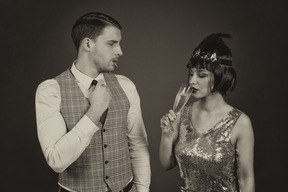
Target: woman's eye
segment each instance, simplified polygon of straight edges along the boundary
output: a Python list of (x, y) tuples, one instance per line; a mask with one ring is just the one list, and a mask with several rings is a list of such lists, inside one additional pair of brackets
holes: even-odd
[(201, 78), (203, 78), (207, 76), (208, 75), (204, 73), (200, 73), (199, 76)]

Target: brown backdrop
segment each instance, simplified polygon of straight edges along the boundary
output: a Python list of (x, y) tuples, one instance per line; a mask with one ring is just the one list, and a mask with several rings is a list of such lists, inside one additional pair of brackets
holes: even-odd
[(179, 179), (179, 170), (164, 171), (159, 162), (158, 155), (160, 135), (159, 118), (171, 108), (178, 86), (187, 79), (185, 66), (193, 49), (204, 37), (213, 32), (223, 32), (230, 33), (234, 38), (228, 42), (233, 52), (233, 60), (238, 76), (239, 81), (235, 91), (227, 96), (227, 101), (250, 116), (254, 127), (256, 143), (255, 148), (255, 163), (256, 185), (257, 191), (281, 191), (281, 187), (286, 187), (285, 181), (286, 165), (288, 160), (286, 155), (287, 125), (286, 121), (287, 111), (287, 47), (287, 12), (283, 1), (268, 1), (238, 2), (225, 0), (211, 1), (188, 0), (168, 1), (147, 1), (140, 2), (132, 1), (85, 1), (57, 0), (43, 1), (0, 0), (1, 28), (0, 34), (1, 42), (1, 138), (1, 188), (10, 186), (11, 191), (45, 191), (49, 192), (57, 190), (57, 176), (46, 163), (37, 138), (34, 104), (34, 97), (37, 86), (41, 81), (53, 77), (70, 66), (72, 62), (76, 57), (76, 53), (70, 37), (71, 28), (75, 20), (81, 15), (89, 11), (100, 11), (111, 15), (121, 22), (123, 27), (122, 34), (122, 47), (124, 54), (115, 73), (127, 75), (136, 85), (141, 98), (143, 115), (146, 126), (150, 144), (152, 175), (151, 191), (162, 191), (173, 192), (178, 191)]

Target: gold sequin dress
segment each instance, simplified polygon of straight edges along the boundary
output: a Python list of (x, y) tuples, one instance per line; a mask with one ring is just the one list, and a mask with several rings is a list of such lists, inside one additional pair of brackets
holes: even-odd
[(239, 188), (237, 176), (237, 152), (231, 141), (231, 131), (235, 123), (241, 114), (242, 113), (238, 109), (234, 108), (227, 114), (215, 125), (210, 129), (203, 133), (199, 133), (193, 126), (191, 120), (191, 106), (186, 106), (181, 113), (179, 128), (179, 135), (175, 145), (174, 151), (180, 171), (180, 175), (183, 180), (183, 186), (181, 186), (181, 192), (238, 192)]

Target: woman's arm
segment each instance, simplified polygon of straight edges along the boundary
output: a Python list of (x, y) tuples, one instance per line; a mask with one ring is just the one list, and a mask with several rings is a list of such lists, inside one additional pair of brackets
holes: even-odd
[(244, 114), (242, 114), (235, 125), (234, 130), (235, 131), (237, 140), (236, 147), (238, 154), (238, 171), (239, 183), (241, 192), (254, 192), (255, 190), (254, 169), (254, 137), (252, 125), (250, 120), (248, 116)]
[(160, 121), (160, 126), (162, 129), (162, 133), (160, 145), (159, 158), (162, 165), (166, 170), (173, 168), (176, 164), (175, 158), (173, 152), (173, 145), (176, 140), (178, 136), (178, 128), (179, 116), (176, 117), (176, 116), (173, 110), (170, 110), (169, 113), (162, 117)]

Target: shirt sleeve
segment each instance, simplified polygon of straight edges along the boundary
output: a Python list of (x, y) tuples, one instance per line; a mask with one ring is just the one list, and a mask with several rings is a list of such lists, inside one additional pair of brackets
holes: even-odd
[(81, 154), (89, 144), (91, 139), (94, 134), (99, 128), (85, 115), (84, 115), (71, 131), (67, 132), (67, 129), (63, 118), (60, 112), (60, 106), (61, 100), (60, 89), (57, 81), (53, 79), (45, 81), (39, 85), (36, 91), (35, 100), (36, 114), (37, 128), (38, 138), (43, 152), (47, 162), (52, 169), (56, 172), (62, 172), (76, 160)]
[(140, 104), (140, 100), (139, 95), (134, 84), (128, 79), (123, 79), (126, 81), (119, 81), (119, 82), (127, 96), (130, 103), (130, 108), (128, 112), (127, 122), (128, 128), (128, 137), (130, 156), (131, 157), (133, 173), (134, 177), (133, 181), (135, 184), (139, 192), (145, 192), (149, 191), (151, 177), (150, 162), (150, 158), (148, 148), (148, 141), (144, 123), (143, 121)]

